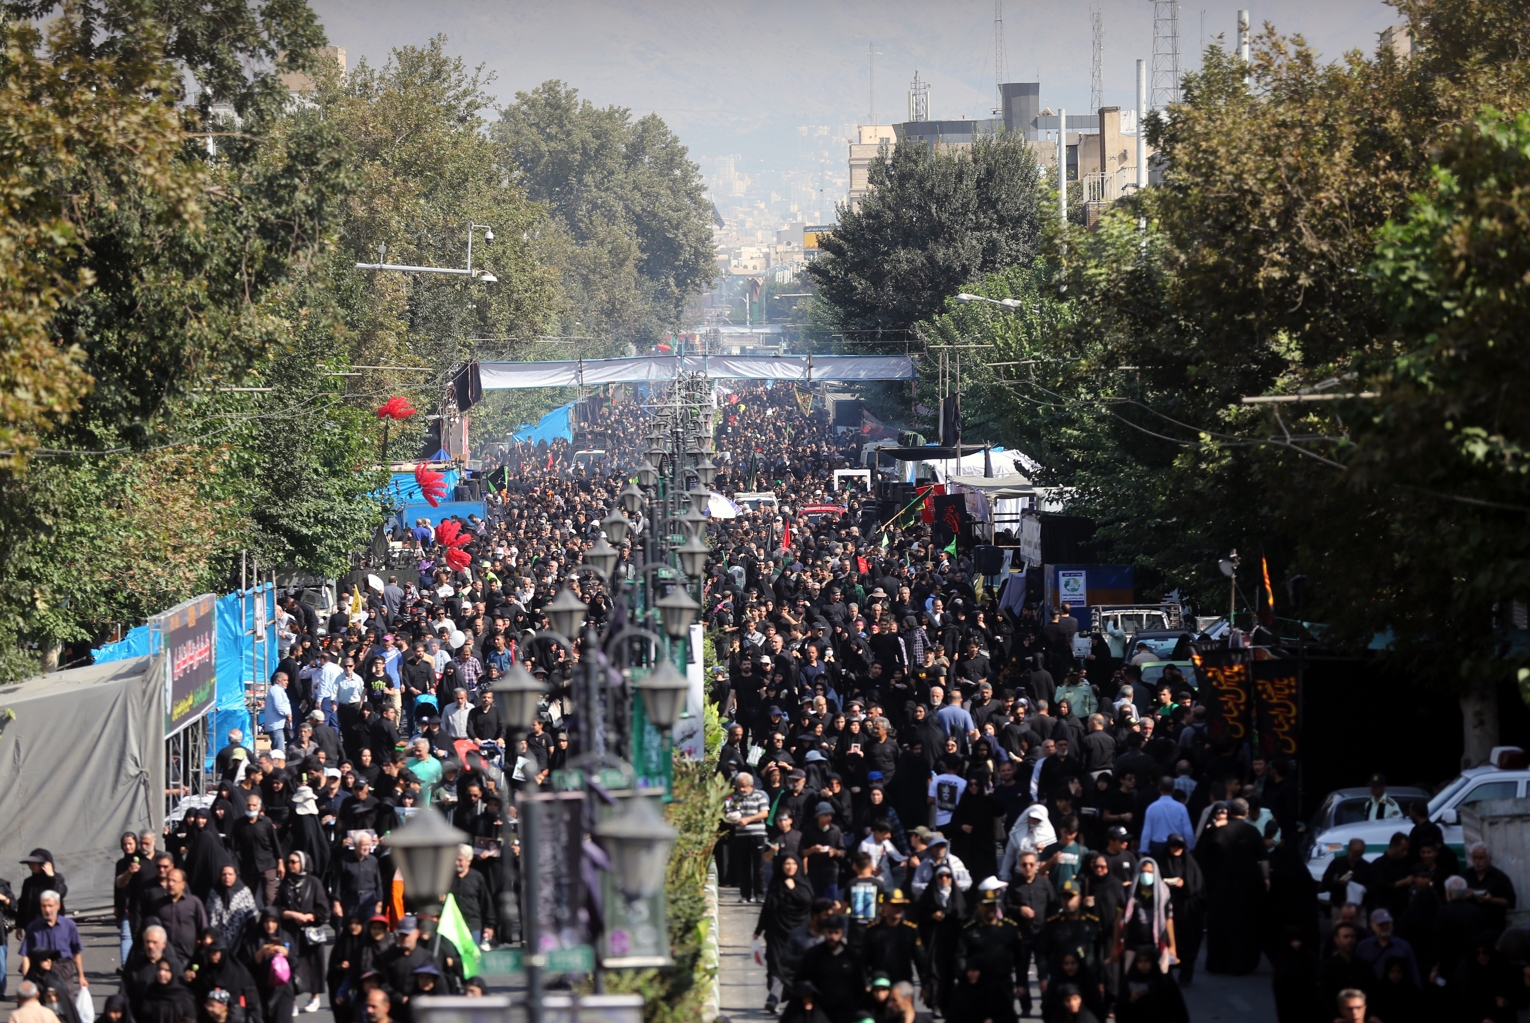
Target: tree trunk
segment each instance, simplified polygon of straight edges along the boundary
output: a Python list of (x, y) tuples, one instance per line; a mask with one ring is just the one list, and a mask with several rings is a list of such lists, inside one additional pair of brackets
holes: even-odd
[(1496, 684), (1478, 675), (1468, 682), (1459, 699), (1463, 717), (1463, 769), (1486, 764), (1492, 748), (1499, 742), (1499, 719)]
[(53, 672), (58, 670), (61, 653), (61, 646), (59, 642), (50, 640), (43, 643), (41, 651), (41, 670), (44, 674)]

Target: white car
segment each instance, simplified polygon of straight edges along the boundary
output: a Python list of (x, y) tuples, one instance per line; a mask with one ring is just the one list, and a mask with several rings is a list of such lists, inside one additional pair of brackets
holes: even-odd
[[(1489, 800), (1513, 800), (1523, 802), (1530, 812), (1530, 769), (1525, 768), (1525, 752), (1512, 746), (1493, 749), (1490, 765), (1468, 769), (1428, 800), (1428, 818), (1440, 826), (1447, 844), (1465, 861), (1460, 809)], [(1369, 792), (1367, 788), (1341, 789), (1327, 797), (1312, 831), (1314, 836), (1306, 857), (1309, 871), (1319, 881), (1334, 856), (1343, 855), (1351, 839), (1358, 837), (1366, 841), (1366, 856), (1371, 859), (1385, 851), (1394, 832), (1409, 832), (1413, 823), (1406, 817), (1372, 821), (1356, 819)], [(1410, 802), (1425, 797), (1421, 789), (1390, 787), (1387, 792), (1406, 812)]]

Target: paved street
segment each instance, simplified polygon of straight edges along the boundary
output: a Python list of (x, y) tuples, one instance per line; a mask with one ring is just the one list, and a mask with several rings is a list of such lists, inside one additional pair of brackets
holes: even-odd
[[(760, 906), (739, 904), (736, 890), (722, 889), (721, 894), (721, 995), (722, 1015), (732, 1023), (765, 1023), (776, 1018), (763, 1010), (766, 994), (763, 969), (754, 964), (750, 955), (750, 937)], [(1261, 970), (1253, 975), (1235, 978), (1198, 974), (1194, 984), (1184, 992), (1193, 1023), (1216, 1023), (1222, 1021), (1245, 1023), (1276, 1023), (1268, 961), (1262, 961)]]

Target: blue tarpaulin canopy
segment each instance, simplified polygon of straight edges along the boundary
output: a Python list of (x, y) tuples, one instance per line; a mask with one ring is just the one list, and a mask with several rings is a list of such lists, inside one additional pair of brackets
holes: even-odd
[(571, 402), (548, 413), (534, 426), (524, 426), (513, 434), (514, 442), (525, 443), (552, 442), (557, 439), (572, 440), (572, 410), (575, 403)]
[[(255, 731), (246, 703), (246, 682), (267, 681), (282, 656), (276, 647), (275, 593), (270, 584), (264, 584), (249, 594), (229, 593), (216, 601), (217, 637), (215, 652), (216, 696), (209, 723), (209, 760), (224, 743), (229, 729), (238, 728), (244, 732), (247, 744), (253, 743)], [(123, 640), (92, 651), (95, 663), (101, 664), (149, 654), (149, 626), (133, 628)], [(257, 650), (254, 634), (257, 601), (264, 603), (266, 630), (262, 646)]]
[[(392, 474), (390, 484), (383, 490), (373, 491), (370, 496), (375, 500), (381, 500), (385, 493), (392, 504), (396, 506), (419, 503), (424, 503), (424, 498), (412, 472), (396, 472)], [(447, 469), (442, 471), (443, 483), (445, 487), (446, 499), (450, 499), (460, 475), (456, 470)]]

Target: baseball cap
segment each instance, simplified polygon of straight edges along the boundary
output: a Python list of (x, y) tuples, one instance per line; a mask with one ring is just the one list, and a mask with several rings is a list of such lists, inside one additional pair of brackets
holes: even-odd
[(1393, 919), (1389, 911), (1384, 908), (1378, 908), (1370, 914), (1369, 921), (1372, 926), (1379, 924), (1389, 924), (1393, 923)]
[(330, 767), (324, 769), (324, 778), (339, 778), (343, 776), (338, 768)]
[(949, 845), (948, 839), (942, 834), (937, 832), (931, 835), (927, 842), (927, 846), (932, 848), (938, 846)]
[(53, 857), (50, 851), (43, 848), (35, 848), (25, 857), (18, 862), (30, 864), (43, 864), (53, 862)]
[(891, 982), (886, 972), (878, 971), (872, 975), (871, 986), (873, 989), (882, 988), (891, 988)]
[(214, 988), (209, 990), (206, 996), (206, 1001), (214, 1001), (226, 1005), (230, 1003), (230, 994), (227, 990), (220, 988)]
[(399, 922), (396, 929), (398, 933), (403, 934), (414, 933), (418, 931), (418, 926), (416, 918), (411, 915), (403, 917)]
[(1107, 840), (1125, 840), (1129, 839), (1129, 833), (1124, 827), (1117, 825), (1109, 828), (1106, 833)]

